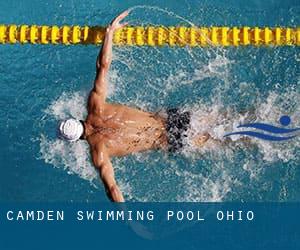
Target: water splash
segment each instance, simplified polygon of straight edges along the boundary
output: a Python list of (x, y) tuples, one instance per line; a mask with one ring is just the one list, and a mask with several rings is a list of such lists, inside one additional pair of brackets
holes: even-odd
[[(290, 52), (281, 51), (273, 64), (273, 58), (256, 51), (213, 49), (167, 48), (128, 47), (124, 48), (114, 48), (114, 58), (109, 81), (109, 101), (122, 103), (155, 112), (162, 111), (168, 107), (181, 107), (192, 112), (192, 123), (183, 153), (180, 155), (170, 156), (162, 152), (150, 152), (135, 154), (127, 157), (112, 159), (117, 180), (127, 200), (136, 201), (215, 201), (238, 200), (265, 200), (267, 196), (262, 195), (271, 185), (270, 180), (265, 178), (266, 168), (286, 161), (294, 168), (300, 161), (299, 151), (300, 143), (298, 138), (292, 143), (274, 144), (253, 139), (245, 143), (241, 141), (241, 136), (234, 136), (230, 143), (225, 142), (223, 136), (241, 123), (264, 121), (275, 123), (283, 113), (288, 113), (299, 128), (300, 120), (300, 94), (297, 88), (299, 82), (286, 81), (275, 84), (277, 79), (273, 74), (284, 62), (284, 58), (290, 58)], [(40, 158), (52, 165), (63, 169), (93, 183), (98, 182), (97, 174), (91, 164), (87, 145), (84, 141), (71, 146), (47, 134), (40, 137)], [(66, 93), (52, 102), (45, 111), (45, 121), (42, 126), (52, 128), (58, 120), (71, 116), (83, 119), (86, 114), (86, 100), (88, 89), (85, 93), (73, 92)], [(208, 131), (212, 139), (203, 148), (196, 148), (192, 141), (195, 136)], [(261, 74), (265, 77), (264, 86), (254, 81)], [(177, 16), (169, 13), (174, 19), (186, 21)], [(293, 69), (288, 68), (293, 76)], [(164, 10), (157, 12), (166, 14)], [(256, 65), (256, 60), (261, 63)]]
[(75, 174), (86, 180), (91, 182), (91, 184), (94, 184), (94, 180), (98, 177), (98, 175), (91, 163), (89, 155), (89, 149), (87, 144), (83, 142), (79, 142), (71, 144), (67, 144), (67, 143), (61, 140), (49, 140), (45, 135), (41, 135), (40, 142), (40, 150), (41, 158), (47, 163), (52, 165), (56, 167), (61, 167), (66, 170), (68, 174)]
[[(117, 178), (123, 192), (128, 200), (149, 201), (167, 200), (186, 201), (217, 201), (226, 200), (227, 195), (231, 193), (235, 185), (242, 186), (238, 176), (232, 172), (236, 171), (236, 164), (237, 150), (242, 149), (247, 157), (239, 162), (241, 166), (238, 170), (241, 176), (248, 172), (252, 180), (257, 180), (267, 162), (284, 161), (300, 161), (297, 151), (300, 146), (300, 140), (290, 144), (273, 144), (253, 139), (250, 143), (258, 148), (262, 157), (260, 162), (250, 160), (257, 155), (252, 148), (236, 139), (236, 144), (228, 144), (224, 145), (223, 138), (224, 133), (235, 125), (250, 118), (249, 113), (243, 114), (231, 111), (229, 116), (223, 112), (223, 105), (219, 103), (211, 105), (200, 103), (192, 107), (184, 107), (192, 112), (192, 126), (183, 154), (187, 157), (179, 161), (169, 156), (165, 153), (140, 153), (127, 157), (113, 160)], [(51, 140), (42, 134), (40, 142), (41, 157), (46, 162), (58, 167), (62, 167), (70, 173), (73, 173), (92, 183), (97, 179), (97, 174), (93, 167), (89, 158), (89, 150), (86, 142), (79, 142), (71, 145), (58, 139)], [(62, 118), (70, 114), (77, 114), (86, 107), (78, 92), (71, 95), (65, 94), (60, 98), (52, 103), (46, 112), (56, 118)], [(275, 114), (280, 111), (280, 106), (275, 106), (276, 100), (281, 96), (270, 94), (266, 103), (258, 104), (255, 115), (256, 119), (268, 117), (259, 116), (268, 105), (272, 107), (271, 113)], [(207, 131), (216, 141), (209, 141), (205, 146), (199, 149), (194, 146), (191, 139), (196, 135)], [(158, 181), (162, 178), (169, 181), (158, 186), (155, 194), (154, 188), (149, 192), (147, 183), (151, 184), (153, 180)], [(176, 185), (178, 189), (174, 196), (167, 197), (162, 193), (168, 190), (175, 191), (172, 185)], [(203, 173), (198, 167), (213, 167)], [(292, 116), (297, 115), (300, 111), (298, 107)], [(295, 95), (296, 101), (300, 101), (300, 95)], [(275, 119), (276, 115), (273, 115), (271, 119)], [(164, 162), (163, 167), (160, 162)], [(188, 166), (189, 170), (183, 166)], [(143, 177), (147, 176), (147, 181)], [(160, 191), (163, 186), (163, 192)]]

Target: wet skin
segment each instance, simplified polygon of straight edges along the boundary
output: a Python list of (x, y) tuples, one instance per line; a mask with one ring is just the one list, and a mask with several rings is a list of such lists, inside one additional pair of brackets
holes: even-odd
[[(115, 31), (127, 25), (127, 23), (120, 23), (128, 14), (128, 12), (124, 12), (113, 20), (111, 24), (107, 28), (104, 41), (96, 62), (96, 77), (94, 82), (94, 86), (90, 93), (88, 101), (88, 115), (84, 123), (84, 133), (82, 137), (88, 141), (94, 166), (99, 171), (100, 177), (105, 187), (108, 197), (115, 202), (123, 202), (124, 198), (116, 182), (114, 175), (114, 170), (110, 160), (113, 156), (122, 156), (137, 152), (153, 149), (167, 149), (167, 140), (166, 123), (165, 119), (154, 114), (119, 104), (111, 104), (106, 102), (107, 90), (107, 77), (112, 59), (112, 50), (113, 36)], [(202, 135), (195, 139), (195, 145), (202, 145), (209, 139), (208, 135)]]
[(107, 153), (110, 157), (115, 156), (122, 156), (137, 152), (153, 149), (165, 149), (167, 146), (167, 139), (164, 119), (154, 114), (137, 109), (122, 105), (116, 104), (102, 103), (97, 93), (93, 92), (90, 95), (88, 103), (88, 115), (85, 122), (85, 127), (87, 132), (85, 136), (92, 149), (98, 146), (102, 143), (106, 146)]
[(161, 144), (165, 144), (165, 132), (163, 120), (150, 113), (145, 112), (125, 106), (116, 104), (110, 104), (106, 102), (107, 90), (107, 77), (112, 59), (112, 50), (113, 36), (115, 31), (127, 25), (126, 23), (120, 23), (128, 14), (127, 10), (113, 20), (107, 28), (102, 48), (98, 56), (96, 63), (96, 75), (93, 88), (89, 95), (88, 106), (88, 115), (84, 123), (84, 133), (82, 137), (87, 140), (89, 144), (93, 163), (96, 169), (98, 169), (100, 177), (105, 187), (108, 197), (115, 202), (124, 202), (123, 196), (115, 180), (114, 171), (110, 158), (113, 156), (121, 156), (140, 151), (156, 148)]

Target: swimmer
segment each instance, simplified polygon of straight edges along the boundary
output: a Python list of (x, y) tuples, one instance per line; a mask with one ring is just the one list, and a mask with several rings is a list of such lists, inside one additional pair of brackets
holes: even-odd
[[(107, 92), (107, 78), (112, 60), (112, 48), (114, 32), (119, 29), (124, 27), (129, 23), (120, 23), (130, 12), (125, 11), (113, 20), (107, 28), (103, 45), (96, 61), (96, 75), (93, 88), (89, 94), (88, 103), (88, 115), (84, 121), (71, 118), (60, 122), (58, 130), (59, 132), (59, 137), (67, 141), (74, 142), (80, 139), (87, 141), (89, 145), (93, 163), (96, 169), (98, 170), (108, 196), (113, 202), (124, 202), (123, 196), (116, 182), (114, 175), (114, 171), (110, 158), (124, 156), (132, 153), (150, 150), (167, 150), (171, 152), (176, 152), (182, 150), (184, 135), (189, 128), (191, 116), (189, 112), (182, 112), (178, 109), (168, 109), (166, 118), (159, 115), (123, 105), (106, 102)], [(210, 138), (209, 133), (205, 133), (195, 136), (194, 140), (195, 146), (202, 147)]]

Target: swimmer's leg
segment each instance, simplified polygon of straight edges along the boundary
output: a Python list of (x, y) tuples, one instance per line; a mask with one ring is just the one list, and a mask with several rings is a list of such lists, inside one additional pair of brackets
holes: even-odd
[(213, 145), (226, 146), (233, 146), (238, 147), (245, 146), (249, 148), (254, 145), (253, 141), (251, 141), (251, 139), (247, 137), (243, 137), (236, 141), (232, 141), (232, 140), (228, 138), (229, 139), (222, 140), (214, 138), (208, 133), (203, 133), (205, 134), (197, 135), (192, 141), (195, 147), (200, 148), (204, 146), (207, 142), (211, 142), (215, 144)]
[[(195, 135), (193, 139), (192, 137), (192, 142), (194, 146), (199, 148), (205, 146), (206, 143), (213, 143), (214, 145), (225, 146), (234, 146), (238, 147), (243, 145), (247, 147), (249, 147), (254, 144), (252, 140), (248, 137), (242, 137), (238, 140), (237, 141), (233, 141), (229, 138), (224, 139), (224, 140), (216, 138), (215, 138), (207, 131), (208, 132), (203, 131), (202, 133)], [(204, 116), (196, 119), (199, 127), (207, 127), (208, 124), (210, 127), (214, 127), (215, 124), (218, 124), (218, 119), (220, 114), (216, 113), (218, 114), (212, 114), (208, 116)], [(246, 117), (249, 122), (251, 121), (255, 121), (257, 118), (256, 114), (255, 109), (249, 109), (241, 112), (240, 113), (241, 115), (246, 116)], [(223, 112), (221, 115), (225, 121), (226, 119), (227, 121), (228, 114), (227, 112)]]
[(208, 134), (210, 133), (205, 133), (203, 134), (198, 135), (192, 140), (193, 142), (194, 146), (199, 147), (205, 146), (203, 145), (212, 137)]
[[(193, 136), (192, 141), (193, 145), (196, 147), (202, 147), (210, 140), (216, 140), (207, 132), (204, 131), (200, 133)], [(206, 127), (208, 123), (209, 124), (215, 124), (216, 122), (216, 117), (212, 116), (207, 116), (199, 118), (196, 118), (199, 127)]]

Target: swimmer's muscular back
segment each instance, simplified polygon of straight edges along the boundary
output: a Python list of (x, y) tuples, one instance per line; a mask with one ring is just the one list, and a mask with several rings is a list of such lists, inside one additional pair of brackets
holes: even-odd
[(114, 170), (110, 160), (110, 156), (119, 156), (149, 149), (166, 144), (165, 127), (163, 119), (157, 118), (152, 114), (128, 107), (116, 104), (110, 104), (106, 103), (107, 87), (107, 77), (112, 58), (112, 45), (114, 32), (118, 29), (122, 28), (127, 25), (119, 22), (128, 15), (128, 11), (118, 16), (107, 28), (102, 48), (96, 62), (96, 76), (93, 89), (90, 94), (88, 102), (88, 115), (84, 124), (84, 133), (83, 137), (87, 140), (90, 146), (92, 159), (95, 167), (99, 170), (99, 173), (105, 187), (108, 195), (112, 201), (123, 202), (124, 199), (120, 190), (117, 185), (114, 175)]
[(110, 104), (102, 101), (100, 96), (92, 90), (89, 98), (88, 107), (88, 115), (86, 122), (92, 132), (87, 138), (88, 142), (92, 147), (96, 144), (104, 143), (110, 156), (121, 156), (136, 152), (163, 147), (165, 147), (167, 142), (166, 138), (165, 123), (163, 119), (154, 115), (151, 113), (146, 112), (126, 106), (117, 104)]

